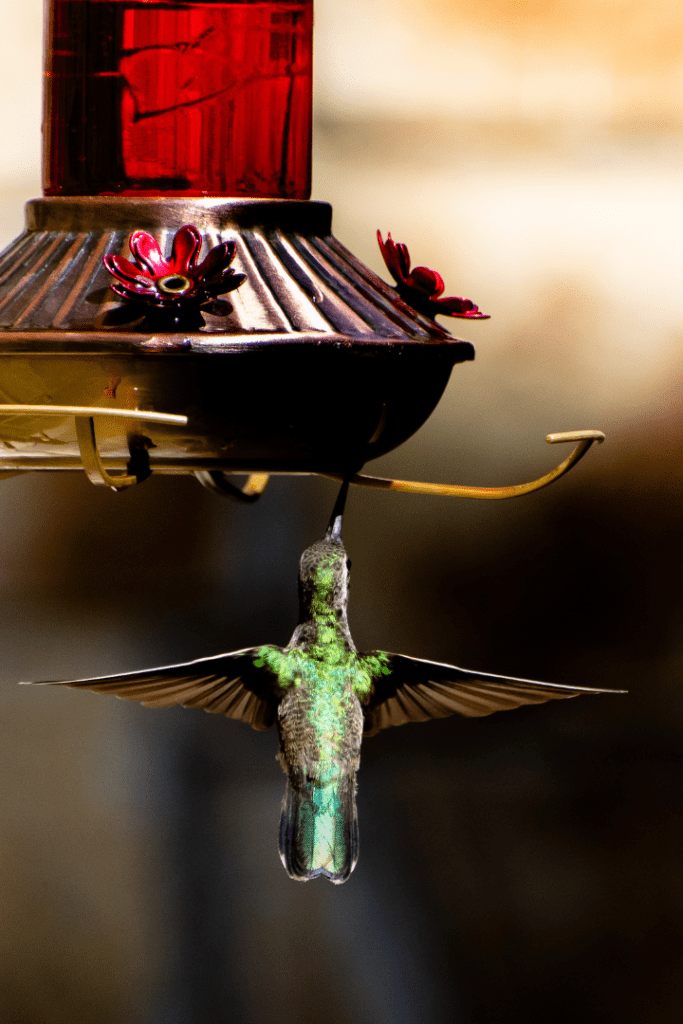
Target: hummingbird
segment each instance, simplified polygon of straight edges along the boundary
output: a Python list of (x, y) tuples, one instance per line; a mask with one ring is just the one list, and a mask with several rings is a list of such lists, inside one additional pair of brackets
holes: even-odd
[(289, 877), (303, 882), (321, 875), (337, 885), (349, 879), (358, 859), (358, 826), (355, 788), (362, 740), (388, 727), (456, 715), (475, 717), (524, 705), (588, 694), (624, 692), (554, 684), (485, 673), (378, 650), (359, 654), (352, 639), (347, 618), (350, 563), (340, 534), (348, 481), (343, 482), (324, 537), (302, 552), (299, 571), (299, 621), (287, 646), (262, 645), (159, 668), (86, 679), (45, 681), (37, 685), (61, 685), (111, 694), (155, 708), (181, 705), (244, 721), (257, 730), (266, 730), (276, 723), (280, 744), (278, 758), (287, 778), (279, 826), (279, 854)]

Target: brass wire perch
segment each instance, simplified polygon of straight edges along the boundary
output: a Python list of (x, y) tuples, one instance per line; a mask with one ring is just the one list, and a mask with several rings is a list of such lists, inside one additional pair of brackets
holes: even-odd
[[(483, 487), (426, 483), (375, 477), (359, 474), (348, 477), (349, 483), (359, 486), (409, 493), (484, 499), (500, 499), (516, 497), (542, 489), (561, 477), (580, 461), (594, 443), (603, 443), (606, 434), (597, 430), (580, 430), (547, 434), (545, 441), (550, 444), (578, 442), (571, 454), (553, 470), (541, 477), (528, 483), (498, 487)], [(251, 474), (242, 489), (230, 483), (222, 471), (195, 471), (195, 475), (202, 484), (215, 493), (244, 502), (254, 502), (261, 496), (269, 480), (269, 474)], [(316, 473), (326, 478), (342, 481), (347, 478), (341, 473)]]
[[(577, 446), (567, 458), (553, 470), (545, 475), (529, 483), (498, 487), (482, 487), (426, 483), (375, 477), (357, 474), (350, 477), (350, 484), (409, 493), (485, 499), (500, 499), (516, 497), (533, 492), (547, 486), (567, 473), (586, 453), (595, 442), (600, 443), (605, 440), (605, 434), (597, 430), (581, 430), (547, 434), (545, 441), (551, 444), (570, 442), (578, 442)], [(330, 474), (326, 473), (321, 475), (338, 480), (344, 480), (343, 474)]]
[[(33, 404), (0, 404), (0, 415), (23, 416), (34, 415), (62, 417), (74, 416), (77, 439), (83, 467), (92, 484), (107, 486), (115, 491), (121, 491), (144, 480), (150, 473), (146, 452), (139, 448), (131, 452), (131, 461), (138, 464), (137, 472), (113, 475), (106, 470), (99, 453), (96, 438), (94, 417), (100, 415), (122, 419), (182, 426), (188, 425), (188, 417), (184, 415), (137, 410), (103, 407), (70, 406)], [(194, 475), (208, 490), (243, 502), (252, 503), (261, 496), (269, 480), (269, 474), (256, 473), (249, 476), (244, 486), (240, 488), (226, 480), (223, 472), (209, 471), (195, 471)], [(0, 480), (23, 474), (28, 470), (0, 470)]]
[[(74, 416), (78, 443), (84, 470), (92, 483), (107, 486), (116, 491), (126, 489), (149, 476), (148, 461), (145, 457), (141, 460), (142, 451), (131, 452), (131, 461), (135, 461), (135, 455), (143, 462), (136, 473), (112, 475), (107, 472), (100, 457), (96, 442), (94, 417), (100, 415), (122, 419), (187, 426), (187, 416), (181, 415), (129, 409), (77, 406), (10, 404), (0, 404), (0, 415), (34, 415), (62, 417)], [(0, 471), (0, 480), (18, 475), (27, 470)]]
[(256, 473), (249, 475), (243, 487), (239, 487), (227, 480), (225, 474), (221, 471), (204, 471), (196, 470), (193, 474), (202, 485), (213, 493), (245, 503), (255, 503), (261, 496), (270, 480), (270, 474), (262, 473)]
[[(149, 459), (146, 450), (135, 444), (135, 437), (129, 436), (131, 458), (127, 473), (111, 475), (104, 466), (97, 447), (94, 417), (101, 416), (181, 426), (188, 424), (187, 416), (143, 410), (81, 406), (0, 404), (0, 416), (36, 415), (62, 417), (73, 416), (83, 469), (92, 483), (107, 486), (116, 491), (123, 490), (145, 479), (150, 475)], [(605, 434), (597, 429), (547, 434), (546, 442), (551, 444), (577, 442), (576, 447), (567, 458), (548, 474), (528, 483), (498, 487), (482, 487), (399, 480), (355, 474), (347, 478), (343, 473), (321, 472), (314, 474), (339, 481), (346, 479), (354, 485), (408, 493), (484, 499), (511, 498), (534, 492), (554, 482), (576, 465), (594, 443), (604, 442)], [(194, 475), (202, 485), (214, 493), (250, 504), (259, 499), (269, 482), (270, 474), (261, 472), (251, 473), (241, 488), (227, 480), (226, 473), (220, 470), (193, 470)], [(12, 477), (28, 471), (23, 469), (0, 470), (0, 479)]]

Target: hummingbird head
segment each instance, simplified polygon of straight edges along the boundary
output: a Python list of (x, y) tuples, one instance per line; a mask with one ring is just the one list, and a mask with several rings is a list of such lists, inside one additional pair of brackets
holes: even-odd
[(300, 610), (305, 615), (327, 615), (334, 614), (345, 621), (348, 598), (350, 561), (347, 556), (341, 536), (343, 511), (349, 482), (345, 479), (336, 501), (325, 537), (305, 550), (300, 558), (299, 588)]
[(345, 620), (348, 597), (350, 561), (341, 540), (329, 540), (327, 536), (305, 550), (300, 559), (299, 582), (299, 594), (300, 612), (303, 617), (328, 617), (332, 615)]

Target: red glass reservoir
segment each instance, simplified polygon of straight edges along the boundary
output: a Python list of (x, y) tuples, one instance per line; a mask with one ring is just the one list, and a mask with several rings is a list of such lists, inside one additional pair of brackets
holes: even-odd
[(310, 196), (312, 23), (312, 0), (271, 0), (267, 2), (181, 2), (177, 0), (50, 0), (46, 50), (44, 134), (44, 190), (46, 195), (231, 196), (306, 199)]

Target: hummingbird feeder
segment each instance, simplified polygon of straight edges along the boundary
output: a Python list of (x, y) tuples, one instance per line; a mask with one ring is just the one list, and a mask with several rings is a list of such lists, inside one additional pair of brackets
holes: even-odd
[[(391, 489), (488, 498), (509, 497), (537, 489), (564, 474), (602, 434), (598, 430), (549, 435), (547, 441), (576, 441), (571, 456), (544, 478), (518, 487), (477, 488), (383, 480), (358, 474), (364, 463), (399, 446), (425, 422), (443, 395), (453, 366), (475, 357), (471, 343), (454, 338), (434, 321), (438, 313), (470, 320), (484, 316), (468, 299), (443, 297), (444, 284), (437, 272), (411, 265), (406, 247), (380, 236), (380, 246), (395, 288), (370, 271), (331, 234), (331, 205), (310, 200), (311, 128), (312, 0), (205, 2), (189, 0), (50, 0), (47, 9), (44, 110), (44, 197), (27, 203), (25, 230), (0, 257), (0, 477), (34, 470), (85, 470), (91, 481), (120, 491), (154, 473), (191, 474), (217, 493), (250, 501), (260, 496), (271, 473), (320, 474)], [(227, 479), (234, 473), (249, 475), (241, 489)]]

